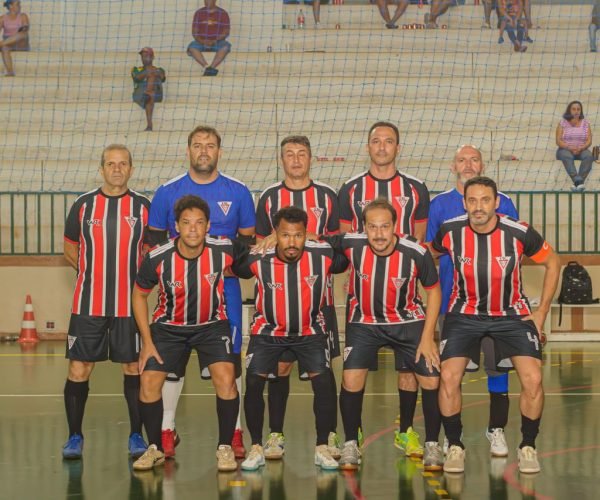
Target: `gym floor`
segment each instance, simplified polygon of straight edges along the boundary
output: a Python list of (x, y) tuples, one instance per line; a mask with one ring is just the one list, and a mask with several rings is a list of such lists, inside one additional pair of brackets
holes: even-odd
[[(549, 343), (545, 351), (544, 381), (547, 398), (537, 445), (543, 472), (533, 476), (519, 475), (516, 464), (516, 447), (520, 439), (518, 399), (519, 384), (515, 373), (510, 374), (511, 404), (507, 436), (511, 452), (507, 459), (491, 459), (484, 433), (488, 417), (488, 394), (484, 373), (466, 374), (463, 384), (464, 441), (467, 448), (466, 473), (458, 476), (424, 472), (419, 462), (403, 457), (393, 445), (394, 420), (398, 414), (398, 399), (392, 354), (381, 352), (378, 372), (369, 375), (364, 406), (365, 441), (362, 467), (358, 473), (320, 472), (312, 463), (315, 437), (310, 384), (298, 381), (294, 371), (285, 427), (286, 455), (282, 462), (270, 462), (258, 473), (217, 474), (214, 453), (217, 432), (214, 394), (210, 383), (199, 380), (195, 355), (191, 360), (177, 416), (177, 428), (182, 438), (175, 458), (153, 472), (133, 473), (126, 446), (129, 428), (120, 368), (109, 363), (98, 364), (92, 376), (84, 424), (85, 445), (83, 461), (63, 462), (60, 450), (67, 436), (62, 393), (67, 366), (63, 342), (47, 341), (25, 349), (16, 343), (0, 343), (0, 498), (13, 499), (185, 499), (189, 498), (248, 499), (437, 499), (450, 498), (473, 499), (596, 499), (597, 481), (600, 476), (600, 363), (600, 343)], [(422, 416), (418, 406), (415, 427), (424, 436)], [(334, 364), (339, 384), (341, 365), (339, 357)]]

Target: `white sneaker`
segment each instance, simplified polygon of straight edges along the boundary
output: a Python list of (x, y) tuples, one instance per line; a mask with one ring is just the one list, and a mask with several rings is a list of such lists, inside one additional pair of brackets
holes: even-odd
[(537, 451), (533, 447), (529, 446), (525, 446), (517, 450), (518, 461), (519, 471), (522, 473), (527, 473), (531, 474), (541, 472), (541, 467), (539, 461), (537, 457)]
[(328, 442), (327, 444), (328, 450), (333, 459), (338, 460), (341, 456), (340, 442), (337, 434), (331, 431), (328, 436)]
[(237, 464), (233, 450), (231, 446), (227, 445), (219, 445), (219, 446), (216, 452), (217, 464), (217, 470), (221, 472), (231, 472), (237, 470)]
[(361, 453), (359, 449), (357, 441), (352, 440), (345, 442), (341, 453), (341, 457), (339, 461), (339, 466), (341, 469), (352, 470), (356, 470), (361, 463)]
[(283, 457), (285, 450), (284, 451), (285, 443), (285, 436), (281, 433), (271, 433), (268, 438), (264, 448), (264, 455), (266, 459), (271, 460), (279, 460)]
[(328, 448), (328, 445), (320, 445), (315, 447), (315, 454), (314, 463), (320, 467), (325, 470), (335, 470), (339, 467), (338, 463), (331, 455)]
[(446, 459), (444, 463), (443, 468), (444, 472), (455, 473), (460, 473), (464, 472), (465, 454), (465, 450), (459, 446), (453, 445), (449, 447)]
[(260, 467), (265, 465), (265, 456), (263, 450), (263, 446), (254, 444), (249, 453), (247, 458), (242, 462), (241, 466), (242, 470), (252, 471), (256, 471)]
[(492, 456), (497, 457), (504, 457), (508, 456), (508, 448), (503, 428), (494, 428), (491, 433), (486, 429), (486, 436), (490, 443), (490, 452)]

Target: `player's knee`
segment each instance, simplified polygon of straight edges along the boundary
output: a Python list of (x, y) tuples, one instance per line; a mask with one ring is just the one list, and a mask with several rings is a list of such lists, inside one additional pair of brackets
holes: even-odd
[(236, 397), (237, 393), (237, 388), (235, 380), (235, 373), (233, 363), (217, 363), (218, 367), (211, 369), (211, 377), (217, 396), (223, 399), (232, 399)]
[(418, 383), (414, 373), (410, 372), (399, 372), (398, 381), (398, 389), (405, 391), (414, 392), (418, 390)]
[(435, 390), (439, 388), (440, 381), (440, 377), (436, 377), (420, 376), (422, 377), (418, 377), (418, 382), (422, 389), (427, 390)]
[(279, 362), (278, 365), (278, 376), (281, 377), (285, 377), (289, 376), (292, 370), (293, 363), (285, 362)]
[(133, 376), (138, 375), (139, 375), (139, 367), (137, 362), (133, 362), (129, 363), (123, 363), (122, 366), (122, 370), (125, 375)]
[(521, 373), (520, 377), (523, 388), (523, 390), (526, 394), (528, 396), (533, 398), (538, 396), (542, 390), (542, 377), (541, 370), (536, 369), (534, 370), (529, 370), (525, 373)]
[(68, 379), (74, 382), (83, 382), (89, 380), (92, 371), (96, 363), (91, 362), (79, 361), (70, 361), (68, 371)]
[(366, 380), (366, 369), (364, 374), (358, 370), (344, 370), (342, 384), (344, 389), (349, 392), (358, 392), (364, 389), (365, 384)]
[(459, 389), (462, 377), (462, 373), (446, 368), (446, 369), (443, 368), (440, 375), (440, 388), (446, 393), (450, 393), (454, 392)]

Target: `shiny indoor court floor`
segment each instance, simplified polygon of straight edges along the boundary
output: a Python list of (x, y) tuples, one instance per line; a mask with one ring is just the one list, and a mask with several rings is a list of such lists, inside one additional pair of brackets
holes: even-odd
[[(182, 439), (175, 458), (154, 472), (133, 473), (126, 449), (129, 428), (119, 367), (106, 363), (99, 364), (93, 374), (84, 423), (85, 444), (83, 461), (63, 462), (60, 451), (67, 434), (62, 393), (66, 370), (63, 342), (46, 341), (25, 352), (17, 343), (0, 343), (0, 498), (7, 499), (220, 499), (432, 499), (450, 498), (473, 499), (599, 499), (598, 484), (600, 477), (600, 343), (550, 343), (545, 352), (544, 379), (547, 396), (540, 437), (537, 443), (543, 471), (535, 476), (520, 475), (516, 467), (516, 447), (519, 441), (518, 382), (515, 373), (510, 374), (511, 398), (510, 420), (506, 431), (511, 451), (508, 459), (491, 459), (484, 433), (488, 417), (488, 398), (484, 373), (468, 374), (464, 380), (464, 441), (467, 447), (466, 474), (452, 477), (424, 472), (418, 462), (402, 457), (393, 445), (394, 422), (399, 410), (392, 354), (380, 354), (380, 371), (370, 375), (364, 405), (365, 442), (362, 469), (356, 474), (318, 471), (312, 463), (315, 437), (309, 384), (293, 380), (286, 421), (286, 453), (284, 461), (268, 463), (261, 472), (217, 474), (214, 453), (216, 438), (215, 400), (210, 383), (200, 381), (196, 363), (190, 364), (176, 424)], [(423, 421), (418, 407), (416, 427), (423, 437)], [(337, 359), (336, 374), (341, 369)]]

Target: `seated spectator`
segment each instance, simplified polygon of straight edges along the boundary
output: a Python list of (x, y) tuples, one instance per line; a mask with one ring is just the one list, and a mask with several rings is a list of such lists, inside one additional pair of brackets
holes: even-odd
[(431, 0), (431, 5), (430, 12), (424, 15), (424, 20), (426, 28), (431, 29), (438, 28), (437, 19), (447, 11), (450, 7), (454, 7), (458, 5), (458, 0)]
[[(216, 0), (204, 0), (205, 7), (200, 9), (195, 12), (192, 25), (192, 34), (195, 40), (190, 43), (187, 49), (187, 53), (192, 57), (205, 69), (204, 76), (216, 76), (218, 73), (217, 67), (225, 58), (231, 50), (231, 45), (226, 39), (230, 33), (230, 21), (228, 13), (223, 9), (216, 6)], [(201, 52), (214, 52), (216, 53), (211, 64), (209, 65)]]
[(596, 52), (597, 50), (596, 33), (599, 28), (600, 30), (600, 0), (596, 0), (593, 8), (591, 18), (591, 22), (589, 26), (589, 32), (590, 52)]
[(528, 49), (524, 43), (525, 39), (530, 40), (526, 32), (527, 20), (521, 18), (523, 14), (523, 7), (522, 0), (500, 0), (499, 10), (501, 17), (500, 35), (498, 42), (503, 43), (503, 39), (502, 34), (505, 29), (513, 45), (515, 52), (524, 52)]
[(2, 57), (6, 70), (5, 76), (15, 76), (11, 54), (11, 51), (29, 51), (29, 44), (28, 34), (29, 26), (29, 20), (27, 15), (21, 12), (21, 7), (20, 0), (5, 0), (4, 5), (8, 10), (7, 14), (0, 16), (0, 30), (4, 33), (0, 42), (0, 46), (2, 53)]
[(140, 53), (143, 66), (134, 67), (130, 73), (134, 82), (133, 101), (145, 110), (146, 114), (147, 124), (145, 131), (153, 131), (153, 126), (152, 119), (153, 115), (154, 103), (163, 101), (163, 88), (162, 84), (166, 79), (166, 75), (164, 69), (153, 66), (154, 54), (153, 48), (145, 47), (140, 50)]
[[(556, 141), (558, 148), (556, 155), (557, 159), (562, 161), (567, 172), (573, 182), (572, 191), (584, 191), (585, 188), (584, 183), (591, 170), (593, 159), (593, 155), (588, 149), (592, 142), (591, 128), (588, 120), (584, 119), (583, 107), (580, 101), (572, 101), (568, 105), (562, 119), (559, 123), (556, 130)], [(575, 168), (575, 160), (581, 160), (579, 171)]]
[(397, 5), (393, 18), (390, 15), (387, 3), (387, 0), (375, 0), (379, 11), (383, 19), (384, 19), (386, 28), (391, 29), (397, 29), (398, 25), (396, 24), (399, 19), (405, 12), (409, 4), (409, 0), (394, 0)]

